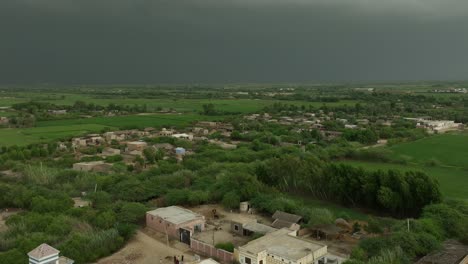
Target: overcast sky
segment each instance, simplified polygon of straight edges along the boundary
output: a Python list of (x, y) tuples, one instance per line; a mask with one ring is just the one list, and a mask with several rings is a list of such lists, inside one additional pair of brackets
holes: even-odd
[(468, 0), (0, 0), (0, 83), (188, 83), (363, 81), (374, 80), (468, 80)]

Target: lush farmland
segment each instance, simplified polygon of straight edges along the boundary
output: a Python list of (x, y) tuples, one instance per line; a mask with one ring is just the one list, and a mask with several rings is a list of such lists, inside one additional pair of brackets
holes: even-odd
[(193, 114), (152, 114), (150, 115), (138, 115), (110, 117), (103, 117), (76, 119), (57, 120), (38, 122), (37, 127), (18, 129), (0, 129), (0, 145), (25, 145), (33, 143), (52, 141), (57, 139), (79, 135), (92, 132), (98, 132), (105, 128), (134, 128), (157, 127), (174, 127), (187, 125), (198, 120), (214, 120), (221, 117), (209, 117)]
[(196, 114), (146, 114), (144, 115), (132, 115), (126, 116), (104, 117), (87, 118), (77, 119), (70, 119), (46, 121), (38, 122), (37, 127), (48, 127), (61, 126), (95, 124), (105, 126), (111, 126), (121, 128), (134, 128), (157, 127), (165, 127), (163, 126), (171, 127), (175, 126), (175, 127), (187, 125), (193, 122), (203, 120), (215, 120), (223, 117), (209, 116), (204, 116)]
[(102, 125), (98, 124), (77, 124), (75, 125), (52, 126), (46, 127), (40, 127), (17, 129), (0, 129), (0, 145), (10, 146), (13, 145), (25, 145), (33, 143), (44, 142), (48, 142), (71, 136), (83, 134), (93, 132), (98, 132), (104, 128), (109, 126)]
[(180, 112), (197, 112), (201, 111), (204, 104), (214, 104), (217, 110), (229, 112), (233, 112), (246, 113), (258, 111), (267, 106), (279, 101), (284, 104), (301, 105), (319, 107), (323, 105), (333, 106), (340, 105), (354, 105), (356, 101), (343, 101), (326, 103), (318, 102), (279, 100), (255, 99), (177, 99), (163, 98), (159, 99), (131, 98), (124, 98), (120, 97), (112, 98), (99, 98), (89, 95), (67, 94), (55, 94), (45, 95), (30, 93), (32, 94), (23, 94), (22, 97), (14, 98), (8, 98), (0, 101), (0, 106), (10, 106), (15, 103), (28, 101), (33, 99), (42, 102), (47, 102), (59, 105), (71, 105), (80, 100), (97, 105), (105, 106), (110, 104), (131, 106), (136, 105), (147, 105), (149, 110), (154, 110), (158, 108), (169, 109), (173, 109)]
[(442, 165), (459, 167), (468, 168), (468, 133), (460, 133), (456, 134), (448, 134), (436, 135), (416, 141), (396, 145), (390, 148), (396, 155), (405, 156), (410, 158), (412, 162), (423, 164), (431, 160)]

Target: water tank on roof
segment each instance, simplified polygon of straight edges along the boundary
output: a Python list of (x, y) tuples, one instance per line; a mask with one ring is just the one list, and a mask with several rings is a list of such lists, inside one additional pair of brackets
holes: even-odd
[(177, 155), (185, 155), (186, 151), (185, 149), (181, 147), (177, 147), (175, 150)]

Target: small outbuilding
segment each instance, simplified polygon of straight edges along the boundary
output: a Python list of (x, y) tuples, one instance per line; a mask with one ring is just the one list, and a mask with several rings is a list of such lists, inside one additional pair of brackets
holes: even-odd
[(59, 257), (60, 251), (45, 243), (43, 243), (28, 253), (29, 261), (30, 264), (72, 264), (75, 262), (74, 261), (66, 257), (60, 256)]
[(280, 211), (276, 211), (273, 215), (272, 217), (274, 220), (271, 226), (278, 229), (287, 228), (291, 230), (299, 230), (300, 228), (300, 224), (302, 221), (302, 216), (297, 215), (284, 212)]

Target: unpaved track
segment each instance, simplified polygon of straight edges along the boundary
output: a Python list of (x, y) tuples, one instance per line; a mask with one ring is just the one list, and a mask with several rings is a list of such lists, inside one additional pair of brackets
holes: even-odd
[(169, 247), (164, 243), (146, 234), (140, 230), (138, 230), (134, 237), (119, 251), (108, 257), (101, 259), (96, 263), (101, 264), (173, 264), (173, 256), (179, 256), (184, 255), (186, 262), (193, 260), (192, 254), (180, 250), (175, 248)]

